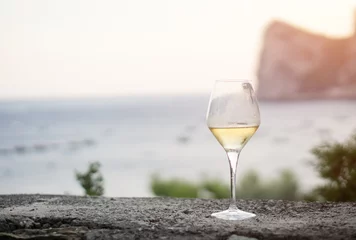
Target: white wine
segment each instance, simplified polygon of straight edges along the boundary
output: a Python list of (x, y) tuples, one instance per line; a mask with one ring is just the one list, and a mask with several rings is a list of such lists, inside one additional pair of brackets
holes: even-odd
[(253, 135), (257, 130), (259, 126), (240, 126), (242, 127), (220, 128), (209, 128), (215, 137), (218, 141), (224, 148), (226, 151), (231, 150), (241, 150), (243, 147)]

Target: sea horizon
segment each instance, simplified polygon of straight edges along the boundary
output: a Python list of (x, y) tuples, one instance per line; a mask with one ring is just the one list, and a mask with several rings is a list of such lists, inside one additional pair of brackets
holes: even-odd
[[(184, 94), (186, 95), (160, 96), (154, 95), (142, 96), (95, 98), (87, 98), (75, 100), (67, 99), (0, 102), (0, 189), (0, 194), (11, 193), (42, 193), (63, 194), (65, 191), (79, 196), (82, 192), (74, 176), (74, 170), (84, 171), (90, 161), (98, 161), (102, 163), (107, 196), (152, 196), (150, 189), (150, 176), (154, 173), (158, 173), (165, 178), (177, 177), (197, 182), (204, 174), (218, 178), (228, 183), (228, 165), (224, 151), (209, 131), (205, 123), (205, 117), (210, 94)], [(252, 169), (257, 171), (264, 180), (276, 177), (283, 168), (294, 171), (300, 183), (301, 189), (310, 189), (322, 181), (312, 167), (308, 164), (313, 157), (310, 152), (311, 148), (324, 141), (345, 141), (356, 128), (356, 116), (355, 101), (323, 101), (272, 102), (260, 101), (261, 119), (261, 126), (243, 150), (238, 168), (238, 180), (245, 173)]]

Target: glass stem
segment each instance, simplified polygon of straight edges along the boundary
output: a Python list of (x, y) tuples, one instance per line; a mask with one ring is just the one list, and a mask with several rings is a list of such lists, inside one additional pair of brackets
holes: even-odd
[(236, 210), (238, 209), (236, 205), (236, 170), (240, 151), (227, 151), (228, 161), (229, 159), (230, 171), (230, 182), (231, 200), (229, 208), (229, 210)]

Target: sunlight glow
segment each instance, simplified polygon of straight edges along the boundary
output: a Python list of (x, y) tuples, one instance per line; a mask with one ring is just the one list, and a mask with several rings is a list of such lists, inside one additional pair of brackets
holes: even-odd
[(0, 63), (2, 67), (0, 74), (0, 98), (55, 97), (124, 95), (131, 94), (158, 94), (208, 92), (214, 80), (224, 78), (242, 78), (255, 79), (256, 65), (265, 26), (273, 19), (280, 19), (308, 30), (334, 37), (342, 37), (350, 35), (354, 31), (353, 15), (356, 4), (354, 0), (335, 1), (331, 0), (274, 0), (264, 1), (260, 0), (238, 1), (233, 0), (219, 1), (197, 0), (168, 1), (164, 0), (108, 1), (41, 1), (15, 1), (0, 1)]

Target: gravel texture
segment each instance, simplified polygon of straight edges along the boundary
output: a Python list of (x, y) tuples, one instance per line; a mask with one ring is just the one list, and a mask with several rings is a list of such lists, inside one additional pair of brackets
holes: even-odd
[(228, 200), (192, 199), (158, 198), (96, 198), (69, 196), (41, 195), (0, 195), (0, 239), (133, 239), (202, 239), (206, 240), (211, 239), (245, 240), (282, 239), (356, 239), (356, 203), (312, 203), (275, 200), (238, 200), (238, 206), (243, 210), (257, 214), (256, 218), (240, 221), (229, 221), (212, 218), (210, 213), (223, 210), (228, 206)]

